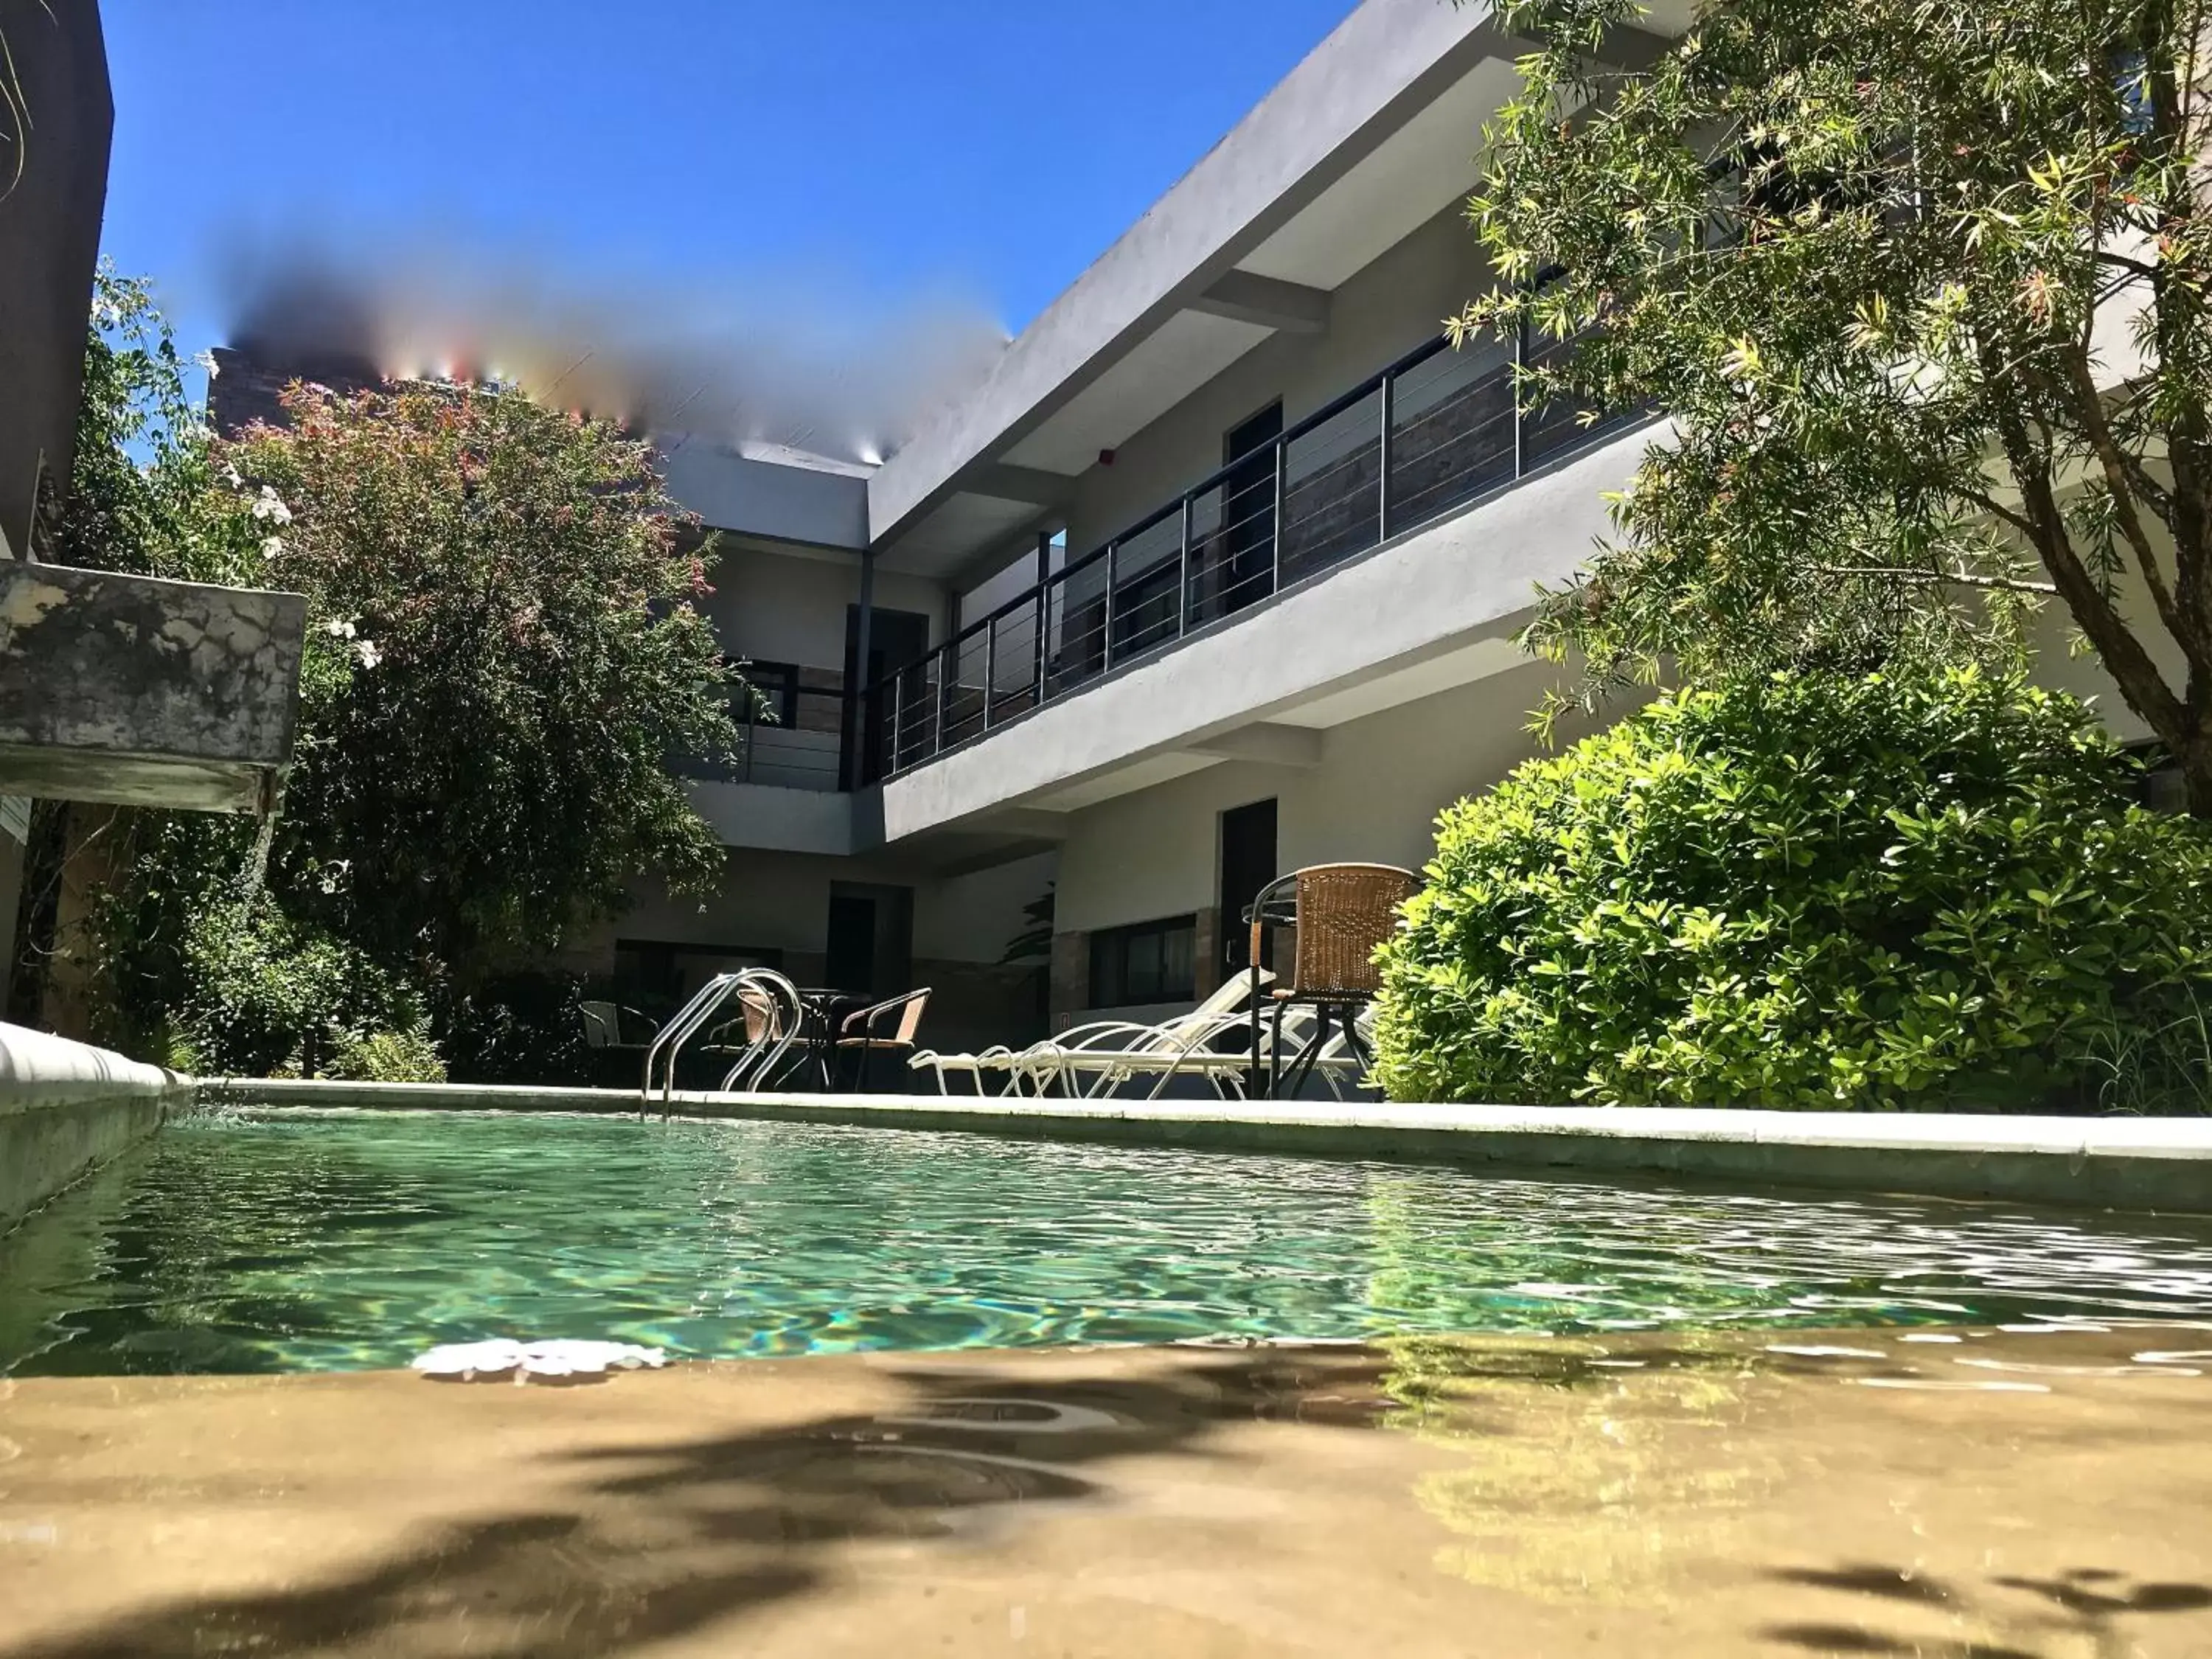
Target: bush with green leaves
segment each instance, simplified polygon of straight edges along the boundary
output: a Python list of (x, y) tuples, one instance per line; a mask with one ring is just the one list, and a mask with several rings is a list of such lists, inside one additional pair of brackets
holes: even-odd
[(1921, 678), (1784, 676), (1669, 695), (1564, 753), (1539, 760), (1443, 814), (1429, 883), (1385, 951), (1377, 1077), (1397, 1100), (1904, 1109), (2205, 1109), (2205, 1010), (2212, 1009), (2212, 830), (2136, 804), (2139, 772), (2085, 704), (2016, 679), (1960, 670)]
[(213, 904), (191, 917), (183, 951), (188, 986), (174, 1014), (175, 1051), (190, 1057), (191, 1069), (231, 1076), (307, 1075), (390, 1081), (443, 1081), (422, 997), (411, 983), (333, 935), (286, 916), (265, 890), (250, 900)]

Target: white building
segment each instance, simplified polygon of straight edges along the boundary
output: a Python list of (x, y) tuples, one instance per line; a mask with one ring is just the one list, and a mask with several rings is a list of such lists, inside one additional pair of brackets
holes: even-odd
[[(1319, 860), (1426, 861), (1436, 813), (1532, 752), (1523, 725), (1547, 679), (1511, 643), (1539, 583), (1563, 580), (1586, 555), (1642, 445), (1632, 422), (1589, 430), (1571, 414), (1514, 415), (1506, 347), (1448, 350), (1441, 323), (1492, 281), (1461, 208), (1476, 182), (1480, 129), (1516, 86), (1516, 41), (1474, 4), (1368, 0), (1012, 343), (987, 380), (876, 470), (686, 441), (670, 457), (672, 491), (723, 534), (716, 620), (781, 707), (737, 769), (695, 781), (696, 799), (732, 850), (728, 880), (711, 902), (644, 900), (604, 942), (594, 964), (664, 997), (730, 961), (775, 961), (804, 981), (936, 987), (927, 1040), (949, 1046), (1012, 1038), (1097, 1009), (1188, 1005), (1238, 958), (1237, 914), (1266, 878)], [(1055, 896), (1048, 1009), (1036, 969), (998, 965), (1047, 891)], [(1622, 53), (1650, 52), (1653, 38), (1625, 31)]]

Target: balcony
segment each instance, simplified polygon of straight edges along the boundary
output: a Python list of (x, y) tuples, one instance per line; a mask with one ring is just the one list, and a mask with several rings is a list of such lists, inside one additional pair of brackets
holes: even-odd
[(858, 726), (858, 775), (865, 783), (893, 781), (1200, 634), (1222, 628), (1274, 596), (1321, 580), (1348, 561), (1459, 512), (1649, 418), (1642, 410), (1601, 419), (1571, 406), (1516, 409), (1516, 361), (1534, 363), (1563, 346), (1526, 340), (1455, 352), (1442, 337), (1424, 346), (976, 623), (939, 647), (865, 689)]
[(726, 763), (679, 757), (672, 764), (678, 776), (695, 781), (828, 793), (842, 791), (848, 785), (843, 763), (848, 703), (837, 672), (757, 660), (744, 666), (747, 684), (766, 706), (764, 712), (750, 696), (733, 699), (732, 717), (738, 727), (739, 740), (734, 757)]

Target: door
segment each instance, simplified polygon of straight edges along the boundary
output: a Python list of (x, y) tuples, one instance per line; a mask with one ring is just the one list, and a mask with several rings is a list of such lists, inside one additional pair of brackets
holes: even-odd
[(871, 994), (875, 982), (876, 902), (871, 896), (834, 891), (830, 901), (824, 976), (830, 988), (861, 995)]
[(824, 975), (829, 988), (880, 1000), (912, 988), (912, 890), (905, 888), (833, 882), (828, 920)]
[(864, 693), (886, 673), (916, 661), (928, 652), (930, 623), (926, 615), (878, 608), (871, 617), (869, 660), (864, 673), (859, 661), (860, 607), (850, 605), (848, 611), (843, 671), (845, 685), (853, 695), (848, 705), (845, 777), (856, 787), (879, 781), (889, 769), (889, 739), (894, 731), (909, 747), (917, 745), (928, 736), (918, 703), (932, 693), (918, 684), (906, 690), (907, 708), (894, 726), (888, 720), (891, 712), (881, 700), (864, 700)]
[[(1247, 908), (1277, 873), (1277, 800), (1270, 799), (1223, 812), (1220, 823), (1220, 917), (1219, 927), (1221, 975), (1224, 979), (1249, 968), (1249, 931), (1243, 920)], [(1271, 936), (1265, 945), (1262, 966), (1273, 967), (1273, 941)]]
[(1222, 557), (1217, 580), (1214, 616), (1229, 615), (1268, 597), (1274, 589), (1277, 453), (1273, 443), (1283, 433), (1283, 410), (1279, 400), (1227, 432), (1224, 438), (1224, 465), (1234, 468), (1224, 483)]

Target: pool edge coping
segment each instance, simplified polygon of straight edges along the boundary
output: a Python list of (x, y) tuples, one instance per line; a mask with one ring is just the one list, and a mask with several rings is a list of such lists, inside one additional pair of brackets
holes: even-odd
[[(791, 1121), (989, 1133), (1007, 1137), (1343, 1156), (1437, 1159), (1492, 1166), (1625, 1173), (2154, 1212), (2212, 1214), (2212, 1118), (2094, 1118), (1788, 1112), (1684, 1108), (1573, 1108), (1280, 1102), (1194, 1102), (862, 1095), (723, 1095), (683, 1091), (653, 1109), (685, 1119)], [(506, 1111), (618, 1115), (639, 1111), (636, 1091), (529, 1086), (344, 1083), (314, 1080), (202, 1079), (198, 1093), (204, 1105), (338, 1109)]]

